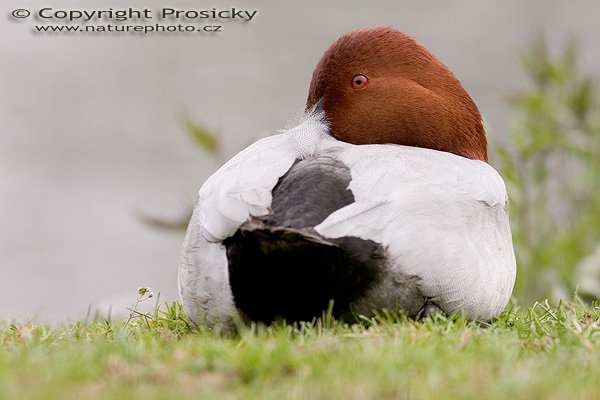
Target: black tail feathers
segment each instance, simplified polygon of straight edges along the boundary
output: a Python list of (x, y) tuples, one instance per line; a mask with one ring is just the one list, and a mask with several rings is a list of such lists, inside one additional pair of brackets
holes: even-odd
[(348, 168), (338, 161), (324, 157), (299, 161), (282, 177), (273, 191), (272, 213), (266, 217), (253, 219), (242, 225), (234, 235), (226, 240), (230, 284), (236, 305), (248, 318), (267, 323), (278, 317), (293, 321), (309, 320), (320, 315), (334, 301), (334, 314), (338, 316), (347, 312), (353, 301), (362, 296), (378, 278), (385, 258), (383, 248), (373, 241), (352, 237), (330, 239), (320, 236), (313, 228), (332, 212), (353, 202), (354, 198), (348, 187), (350, 176)]

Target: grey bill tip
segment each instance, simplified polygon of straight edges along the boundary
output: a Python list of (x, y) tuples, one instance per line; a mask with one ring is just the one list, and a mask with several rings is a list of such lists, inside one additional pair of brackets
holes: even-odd
[(315, 105), (314, 107), (314, 111), (315, 113), (319, 113), (323, 112), (323, 107), (324, 97), (321, 97)]

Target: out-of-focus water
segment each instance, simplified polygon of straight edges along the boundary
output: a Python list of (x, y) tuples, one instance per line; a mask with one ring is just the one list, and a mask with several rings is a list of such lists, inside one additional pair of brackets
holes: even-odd
[[(596, 0), (556, 1), (385, 1), (275, 2), (247, 0), (233, 5), (259, 12), (248, 24), (230, 23), (216, 36), (171, 34), (137, 35), (32, 34), (33, 21), (5, 18), (0, 24), (0, 279), (0, 318), (37, 316), (53, 320), (80, 317), (90, 304), (121, 307), (134, 301), (137, 286), (150, 286), (167, 299), (175, 299), (178, 256), (183, 234), (152, 229), (140, 222), (139, 213), (171, 214), (192, 202), (201, 183), (217, 165), (189, 141), (181, 127), (184, 114), (224, 134), (225, 153), (232, 154), (254, 140), (277, 130), (303, 107), (311, 73), (322, 52), (342, 33), (359, 27), (390, 25), (406, 31), (428, 47), (454, 71), (480, 107), (493, 141), (501, 141), (514, 121), (505, 98), (527, 84), (517, 62), (516, 50), (525, 48), (538, 33), (545, 32), (553, 49), (573, 38), (580, 40), (586, 70), (599, 70), (600, 5)], [(20, 2), (9, 0), (2, 5), (4, 15), (17, 8), (78, 9), (66, 0)], [(222, 2), (171, 1), (151, 5), (193, 9), (226, 7)], [(94, 0), (78, 8), (89, 10), (123, 6)], [(148, 2), (131, 0), (126, 7), (145, 8)]]

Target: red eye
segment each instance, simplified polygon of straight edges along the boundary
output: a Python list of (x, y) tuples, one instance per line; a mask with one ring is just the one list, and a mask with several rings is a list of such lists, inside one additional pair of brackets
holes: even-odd
[(352, 88), (356, 90), (360, 90), (365, 88), (368, 82), (368, 78), (364, 75), (356, 75), (352, 80), (352, 85), (351, 83)]

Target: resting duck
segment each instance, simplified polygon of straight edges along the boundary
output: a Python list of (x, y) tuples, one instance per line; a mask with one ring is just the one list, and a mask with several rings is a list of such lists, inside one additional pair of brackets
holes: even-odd
[(354, 31), (341, 37), (325, 52), (312, 75), (305, 114), (296, 126), (254, 143), (227, 162), (202, 185), (183, 247), (179, 272), (179, 294), (185, 310), (193, 323), (228, 324), (238, 316), (267, 323), (277, 318), (308, 320), (321, 315), (333, 299), (333, 314), (343, 318), (357, 314), (370, 315), (378, 311), (403, 309), (409, 316), (462, 312), (469, 318), (487, 320), (501, 313), (509, 300), (514, 285), (516, 266), (507, 211), (508, 201), (504, 181), (487, 162), (487, 141), (478, 108), (449, 69), (416, 41), (398, 30), (386, 27)]

